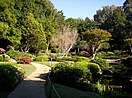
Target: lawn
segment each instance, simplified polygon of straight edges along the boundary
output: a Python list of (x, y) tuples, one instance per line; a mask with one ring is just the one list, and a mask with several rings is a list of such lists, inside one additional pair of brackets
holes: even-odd
[(30, 64), (19, 64), (19, 66), (20, 66), (24, 69), (25, 73), (25, 77), (29, 76), (30, 74), (36, 70), (36, 67)]
[(61, 63), (59, 62), (54, 61), (51, 61), (47, 62), (40, 62), (43, 64), (51, 67), (52, 66), (53, 66), (58, 63)]
[[(103, 98), (101, 96), (96, 93), (92, 92), (87, 92), (79, 90), (72, 88), (62, 85), (54, 83), (54, 86), (61, 98)], [(50, 84), (46, 84), (46, 89), (45, 87), (46, 93), (47, 98), (49, 98), (50, 88)], [(51, 98), (58, 98), (54, 91), (53, 90), (52, 88)]]

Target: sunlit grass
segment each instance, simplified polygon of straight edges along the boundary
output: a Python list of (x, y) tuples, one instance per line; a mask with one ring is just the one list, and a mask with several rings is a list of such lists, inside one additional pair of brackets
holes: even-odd
[(21, 66), (24, 70), (25, 74), (24, 75), (24, 77), (30, 76), (29, 75), (36, 70), (36, 67), (30, 64), (19, 64), (19, 66)]

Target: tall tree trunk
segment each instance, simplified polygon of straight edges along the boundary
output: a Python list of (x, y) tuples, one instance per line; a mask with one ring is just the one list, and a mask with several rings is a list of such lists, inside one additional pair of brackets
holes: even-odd
[(45, 54), (49, 56), (49, 42), (48, 42)]
[(92, 59), (94, 59), (95, 58), (97, 53), (101, 46), (101, 45), (100, 43), (97, 47), (93, 47), (93, 55)]

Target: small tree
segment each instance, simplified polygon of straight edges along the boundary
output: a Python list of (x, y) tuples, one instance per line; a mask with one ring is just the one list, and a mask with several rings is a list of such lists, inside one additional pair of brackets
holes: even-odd
[(68, 54), (70, 50), (76, 43), (78, 38), (78, 34), (76, 29), (72, 28), (74, 29), (69, 28), (69, 26), (64, 26), (57, 36), (58, 37), (53, 37), (51, 41), (54, 45), (58, 46), (58, 47), (60, 51), (58, 51), (62, 54), (60, 56), (62, 57)]
[(93, 30), (89, 30), (85, 32), (83, 32), (83, 35), (84, 41), (85, 39), (88, 44), (88, 49), (93, 58), (94, 59), (96, 55), (98, 50), (101, 48), (101, 44), (104, 43), (104, 42), (109, 40), (109, 37), (111, 37), (111, 35), (108, 31), (100, 29), (91, 29)]

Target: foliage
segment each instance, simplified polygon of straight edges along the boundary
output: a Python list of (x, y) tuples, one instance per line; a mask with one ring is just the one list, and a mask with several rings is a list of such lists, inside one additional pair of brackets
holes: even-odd
[(50, 57), (46, 56), (42, 55), (44, 56), (36, 56), (34, 59), (34, 61), (42, 62), (47, 61), (50, 59), (48, 58)]
[[(10, 45), (16, 48), (21, 48), (25, 51), (27, 51), (29, 50), (34, 52), (39, 50), (44, 49), (47, 47), (46, 44), (50, 40), (51, 36), (55, 35), (58, 32), (62, 25), (64, 21), (64, 17), (62, 11), (58, 11), (56, 10), (50, 0), (40, 0), (34, 1), (30, 0), (26, 1), (20, 0), (1, 0), (0, 3), (0, 36), (1, 34), (0, 40), (5, 40), (6, 42), (6, 44), (0, 43), (0, 45), (4, 47), (5, 48), (9, 45)], [(37, 43), (41, 41), (43, 42), (41, 43)]]
[(94, 14), (94, 19), (100, 26), (103, 22), (104, 24), (105, 19), (106, 21), (109, 16), (110, 18), (110, 16), (117, 7), (113, 5), (111, 6), (104, 6), (102, 10), (97, 10), (95, 16)]
[(89, 56), (89, 53), (86, 51), (81, 51), (79, 54), (79, 55), (84, 56)]
[(60, 56), (61, 57), (62, 57), (68, 54), (71, 48), (73, 48), (73, 47), (76, 43), (78, 38), (78, 34), (76, 29), (75, 28), (71, 28), (68, 26), (64, 26), (60, 32), (59, 33), (57, 37), (53, 37), (51, 41), (55, 46), (59, 46), (58, 47), (60, 51), (59, 50)]
[(93, 60), (91, 60), (91, 62), (96, 63), (100, 66), (101, 70), (104, 70), (110, 68), (108, 61), (101, 58), (96, 58)]
[(0, 87), (1, 90), (10, 90), (14, 89), (19, 82), (23, 79), (24, 75), (24, 72), (21, 68), (17, 67), (19, 66), (13, 63), (1, 63), (0, 66), (0, 79), (1, 77), (0, 84), (1, 84)]
[(25, 64), (29, 64), (33, 61), (32, 60), (30, 57), (22, 56), (18, 58), (20, 59), (19, 60), (18, 63)]
[(80, 87), (79, 86), (79, 84), (83, 82), (84, 81), (89, 81), (91, 76), (91, 74), (89, 70), (88, 71), (87, 67), (83, 66), (79, 66), (79, 65), (75, 63), (76, 64), (66, 62), (60, 63), (57, 64), (53, 67), (52, 68), (50, 76), (53, 81), (59, 83), (69, 86), (77, 88), (79, 88), (81, 89), (82, 88), (80, 84)]
[(109, 40), (109, 37), (111, 37), (111, 34), (105, 30), (99, 29), (92, 29), (94, 30), (89, 30), (83, 33), (83, 37), (86, 41), (88, 44), (89, 52), (89, 54), (90, 52), (93, 57), (94, 58), (97, 52), (101, 47), (101, 44), (104, 42)]
[(27, 53), (18, 51), (19, 50), (10, 50), (6, 52), (10, 57), (18, 61), (19, 59), (19, 57), (23, 56), (32, 57), (32, 54)]
[(129, 56), (128, 58), (122, 61), (122, 64), (127, 67), (130, 68), (132, 68), (132, 56)]
[(46, 49), (46, 37), (45, 33), (42, 28), (42, 24), (37, 21), (34, 17), (32, 13), (28, 13), (26, 17), (25, 15), (25, 20), (23, 26), (21, 27), (22, 33), (22, 35), (21, 46), (22, 44), (21, 49), (23, 49), (25, 52), (30, 50), (31, 48), (35, 50), (33, 51), (43, 50), (41, 49)]
[(111, 51), (104, 52), (102, 51), (97, 53), (97, 57), (99, 58), (108, 59), (112, 58), (115, 59), (122, 58), (123, 56), (122, 51), (118, 50), (114, 50), (114, 52), (109, 52)]
[(105, 98), (131, 98), (132, 96), (132, 95), (131, 95), (117, 91), (107, 91), (109, 92), (105, 92)]
[(127, 34), (125, 30), (127, 20), (126, 19), (125, 13), (122, 11), (124, 10), (119, 7), (117, 8), (112, 12), (114, 13), (109, 16), (111, 17), (108, 17), (102, 25), (101, 28), (106, 30), (111, 33), (112, 37), (110, 41), (110, 45), (112, 46), (112, 50), (114, 47), (114, 49), (119, 50), (124, 48), (124, 40), (128, 33)]
[(0, 56), (0, 60), (1, 62), (5, 61), (9, 61), (10, 59), (10, 57), (4, 54), (3, 54), (1, 55)]

